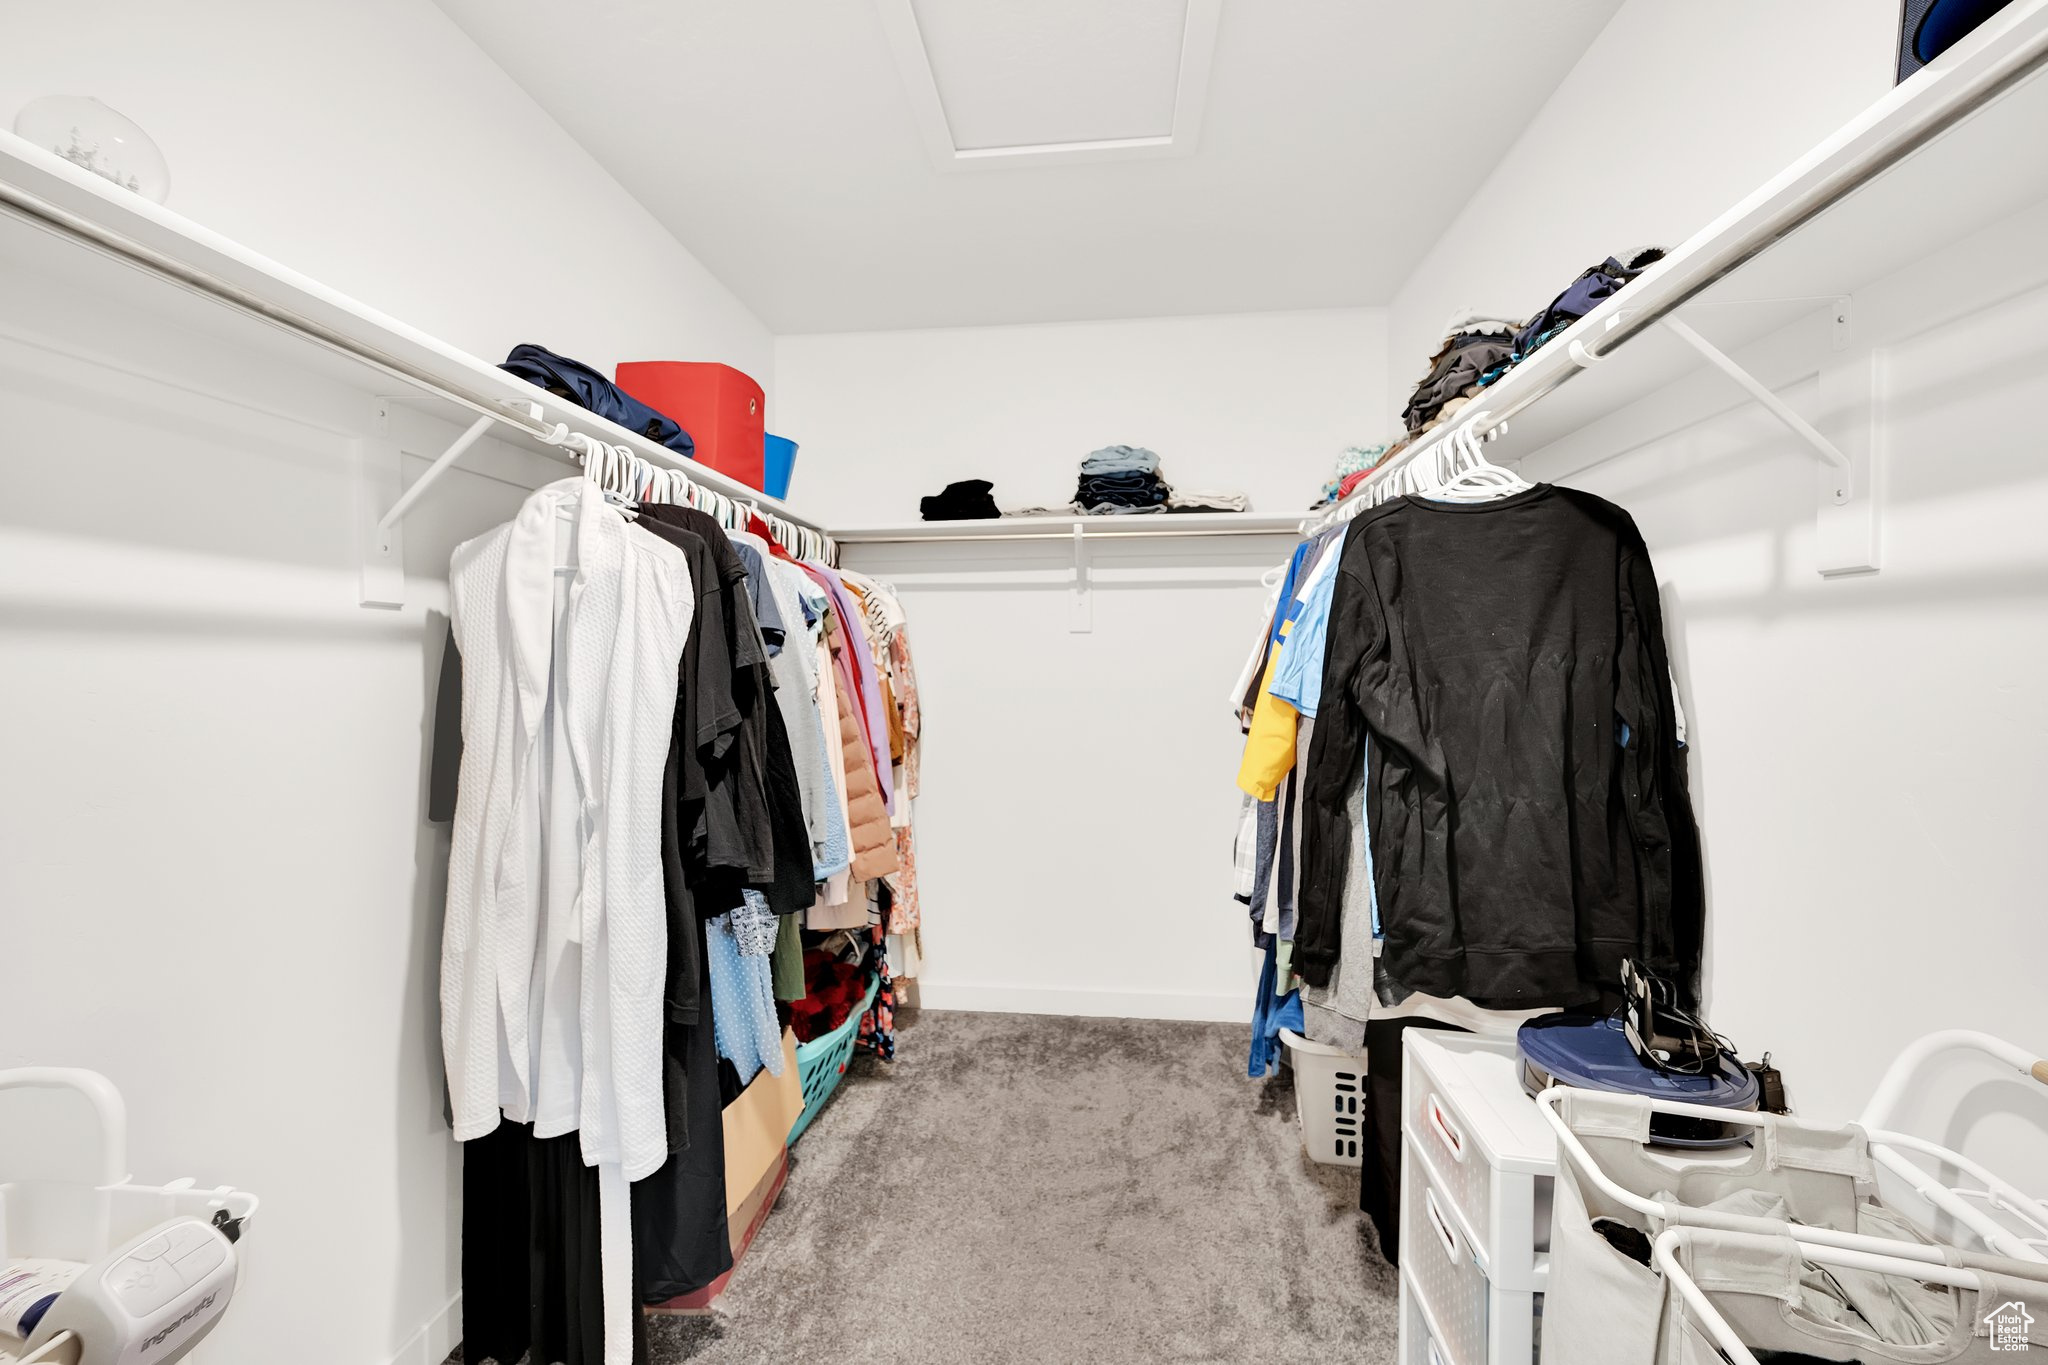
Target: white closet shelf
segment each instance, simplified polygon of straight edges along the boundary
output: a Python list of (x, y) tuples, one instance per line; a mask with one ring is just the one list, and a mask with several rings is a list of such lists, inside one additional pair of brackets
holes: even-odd
[(941, 521), (835, 529), (833, 535), (840, 545), (1021, 540), (1069, 540), (1078, 535), (1086, 540), (1298, 534), (1306, 514), (1282, 516), (1222, 512), (1212, 513), (1170, 512), (1126, 516), (1069, 514), (1005, 517), (998, 519)]
[(817, 531), (826, 528), (781, 502), (530, 384), (502, 370), (5, 132), (0, 132), (0, 245), (14, 264), (48, 272), (91, 295), (168, 318), (184, 329), (261, 354), (288, 352), (294, 364), (361, 391), (367, 400), (392, 398), (461, 427), (488, 416), (496, 435), (527, 437), (534, 448), (566, 460), (566, 452), (539, 439), (556, 424), (683, 473), (692, 482)]
[[(2048, 123), (2048, 0), (2018, 0), (1949, 52), (1890, 92), (1474, 398), (1469, 409), (1408, 447), (1341, 505), (1349, 511), (1396, 467), (1428, 458), (1462, 421), (1475, 422), (1482, 434), (1507, 424), (1508, 458), (1538, 450), (1699, 370), (1701, 331), (1719, 351), (1739, 348), (1811, 316), (1823, 317), (1830, 328), (1819, 350), (1855, 352), (1853, 297), (1859, 290), (1999, 220), (2048, 199)], [(1852, 496), (1827, 500), (1858, 503), (1855, 515), (1870, 516), (1868, 452), (1857, 449), (1855, 433), (1825, 435), (1847, 452)], [(1567, 386), (1581, 371), (1595, 368), (1596, 379)], [(1829, 379), (1824, 358), (1806, 371)], [(1846, 562), (1841, 572), (1876, 567)]]

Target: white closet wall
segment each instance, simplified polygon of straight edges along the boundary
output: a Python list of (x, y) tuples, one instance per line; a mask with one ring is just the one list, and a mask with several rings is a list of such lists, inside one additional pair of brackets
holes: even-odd
[(1399, 290), (1389, 310), (1389, 397), (1396, 414), (1425, 371), (1451, 312), (1468, 308), (1521, 319), (1543, 306), (1581, 271), (1611, 253), (1646, 245), (1676, 246), (1890, 89), (1898, 6), (1858, 0), (1732, 0), (1711, 6), (1628, 0)]
[[(1708, 863), (1710, 1020), (1751, 1056), (1771, 1049), (1803, 1113), (1853, 1118), (1902, 1044), (1938, 1026), (1978, 1027), (2038, 1048), (2048, 1021), (2037, 971), (2048, 945), (2038, 854), (2048, 742), (2037, 704), (2048, 668), (2048, 470), (2039, 459), (2038, 421), (2048, 393), (2048, 275), (2036, 246), (2048, 230), (2045, 204), (1869, 287), (1853, 300), (1854, 346), (1876, 346), (1886, 359), (1879, 435), (1889, 464), (1879, 497), (1883, 569), (1868, 579), (1823, 581), (1814, 569), (1815, 472), (1810, 454), (1717, 373), (1703, 372), (1527, 459), (1523, 473), (1600, 492), (1635, 515), (1657, 560), (1675, 666), (1692, 726), (1694, 794)], [(1527, 313), (1606, 252), (1647, 240), (1674, 245), (1889, 88), (1896, 9), (1838, 0), (1799, 6), (1686, 7), (1631, 0), (1399, 296), (1393, 312), (1393, 402), (1399, 404), (1454, 302)], [(1814, 367), (1829, 345), (1826, 328), (1804, 324), (1738, 353), (1798, 409), (1819, 419)], [(2037, 1134), (1987, 1099), (1965, 1103), (1950, 1142), (2017, 1171), (2043, 1168)], [(1713, 335), (1716, 308), (1695, 322)], [(1572, 382), (1600, 385), (1598, 368)]]
[[(1073, 632), (1072, 546), (1048, 541), (846, 547), (847, 562), (897, 582), (909, 612), (925, 713), (925, 800), (919, 809), (918, 854), (931, 964), (921, 983), (926, 1004), (946, 1008), (1217, 1019), (1248, 1018), (1256, 971), (1242, 908), (1231, 900), (1231, 840), (1238, 807), (1231, 781), (1242, 745), (1226, 701), (1266, 601), (1257, 574), (1287, 553), (1292, 537), (1091, 543), (1092, 630)], [(1262, 514), (1306, 509), (1343, 446), (1385, 437), (1383, 313), (1359, 310), (778, 338), (779, 407), (770, 424), (802, 442), (795, 488), (806, 504), (832, 507), (838, 525), (917, 522), (919, 498), (958, 478), (987, 477), (1004, 507), (1058, 503), (1073, 497), (1078, 461), (1095, 447), (1124, 441), (1157, 449), (1170, 484), (1245, 490)]]
[[(347, 441), (370, 421), (358, 398), (271, 354), (227, 351), (0, 259), (0, 392), (8, 422), (0, 446), (0, 913), (0, 1062), (86, 1065), (112, 1076), (131, 1105), (131, 1163), (140, 1178), (236, 1182), (263, 1196), (236, 1305), (201, 1353), (211, 1365), (437, 1365), (457, 1336), (459, 1159), (443, 1122), (436, 993), (445, 836), (423, 823), (424, 766), (449, 549), (516, 510), (524, 486), (566, 474), (566, 466), (486, 440), (405, 522), (410, 605), (398, 613), (358, 608)], [(174, 209), (488, 359), (532, 339), (603, 366), (622, 356), (720, 357), (770, 379), (769, 333), (426, 0), (167, 6), (125, 2), (12, 8), (0, 83), (0, 121), (37, 93), (92, 93), (139, 121), (165, 148)], [(16, 1096), (0, 1116), (0, 1169), (43, 1133)], [(435, 453), (453, 432), (399, 421), (406, 449)]]
[(618, 359), (716, 359), (735, 365), (770, 387), (773, 345), (767, 328), (429, 0), (210, 0), (204, 5), (164, 5), (142, 0), (96, 0), (90, 6), (12, 4), (7, 10), (9, 62), (0, 65), (0, 121), (9, 127), (22, 104), (41, 94), (92, 94), (139, 123), (162, 148), (171, 169), (169, 208), (445, 341), (492, 361), (520, 342), (537, 342), (608, 372)]

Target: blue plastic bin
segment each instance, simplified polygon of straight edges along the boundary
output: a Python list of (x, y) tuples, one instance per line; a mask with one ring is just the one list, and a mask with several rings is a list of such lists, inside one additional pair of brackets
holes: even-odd
[(805, 1106), (786, 1139), (792, 1146), (814, 1120), (836, 1090), (852, 1056), (862, 1017), (871, 1008), (878, 993), (880, 977), (871, 976), (864, 999), (838, 1028), (818, 1038), (797, 1044), (796, 1053), (800, 1084)]
[(763, 492), (777, 499), (786, 499), (790, 487), (798, 446), (795, 441), (767, 433), (764, 437)]

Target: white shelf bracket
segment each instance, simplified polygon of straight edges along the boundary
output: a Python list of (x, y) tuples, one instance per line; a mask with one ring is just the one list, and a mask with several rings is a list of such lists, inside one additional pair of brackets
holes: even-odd
[(1882, 397), (1884, 390), (1884, 353), (1867, 347), (1833, 352), (1823, 361), (1817, 378), (1823, 425), (1852, 466), (1854, 495), (1845, 502), (1831, 502), (1827, 497), (1832, 469), (1820, 470), (1822, 496), (1816, 522), (1816, 556), (1819, 573), (1829, 577), (1873, 573), (1880, 567), (1880, 523), (1878, 509), (1883, 488)]
[(387, 531), (396, 527), (419, 499), (496, 421), (492, 416), (480, 416), (406, 489), (377, 521), (378, 529)]
[(1833, 442), (1787, 404), (1765, 384), (1684, 322), (1675, 317), (1666, 317), (1662, 325), (1725, 374), (1810, 447), (1817, 456), (1836, 471), (1837, 477), (1827, 492), (1837, 505), (1848, 503), (1855, 488), (1851, 460)]
[(1836, 435), (1831, 436), (1803, 417), (1758, 378), (1680, 319), (1666, 316), (1661, 324), (1739, 386), (1801, 440), (1821, 462), (1816, 533), (1819, 572), (1829, 576), (1874, 572), (1878, 566), (1875, 479), (1880, 359), (1874, 351), (1847, 351), (1853, 335), (1849, 299), (1836, 300), (1832, 315), (1832, 354), (1818, 367), (1822, 407)]
[(360, 605), (367, 608), (398, 608), (404, 606), (404, 584), (402, 527), (382, 524), (382, 510), (401, 500), (402, 456), (389, 431), (389, 400), (378, 399), (373, 409), (370, 436), (351, 441)]
[(402, 455), (390, 432), (390, 399), (379, 399), (374, 406), (371, 437), (354, 442), (356, 499), (359, 534), (360, 604), (365, 607), (396, 608), (404, 605), (402, 520), (420, 499), (497, 420), (481, 415), (409, 486), (402, 489)]
[(1074, 576), (1073, 593), (1070, 622), (1070, 633), (1092, 633), (1092, 586), (1090, 581), (1083, 523), (1076, 523), (1072, 528), (1072, 545)]

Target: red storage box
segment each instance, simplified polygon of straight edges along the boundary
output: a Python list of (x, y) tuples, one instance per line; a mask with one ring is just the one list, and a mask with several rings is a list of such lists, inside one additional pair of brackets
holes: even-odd
[(629, 395), (677, 422), (695, 441), (695, 459), (758, 490), (764, 487), (764, 391), (753, 379), (729, 365), (705, 362), (650, 361), (619, 363), (614, 382)]

